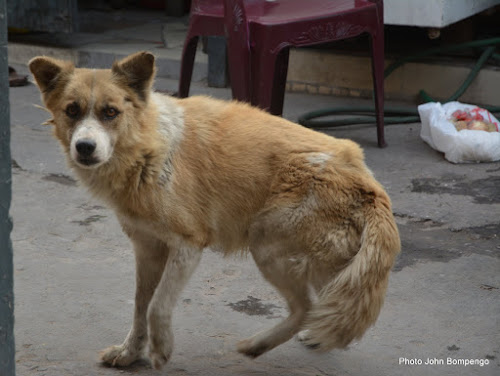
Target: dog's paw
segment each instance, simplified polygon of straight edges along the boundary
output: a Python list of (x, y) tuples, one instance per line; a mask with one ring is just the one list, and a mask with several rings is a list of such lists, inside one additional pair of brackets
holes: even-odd
[(123, 367), (127, 366), (131, 364), (140, 358), (141, 354), (135, 351), (133, 352), (129, 350), (129, 349), (122, 345), (115, 345), (107, 348), (101, 351), (100, 356), (101, 361), (106, 364), (115, 367)]
[(157, 352), (150, 352), (149, 355), (150, 360), (153, 368), (157, 370), (161, 370), (165, 365), (168, 361), (170, 357), (170, 354), (165, 354)]
[(167, 363), (171, 356), (173, 349), (173, 336), (169, 321), (165, 325), (161, 325), (163, 317), (157, 315), (155, 316), (151, 315), (148, 320), (149, 325), (148, 332), (149, 344), (148, 342), (149, 354), (149, 358), (154, 369), (159, 370)]
[(298, 341), (303, 342), (307, 341), (310, 337), (310, 331), (306, 329), (307, 330), (303, 330), (298, 333), (297, 336)]
[(171, 354), (171, 346), (166, 346), (162, 349), (161, 347), (157, 346), (153, 347), (150, 347), (149, 356), (153, 369), (160, 370), (163, 368), (170, 358)]
[(297, 334), (297, 338), (299, 342), (307, 348), (311, 350), (316, 350), (320, 348), (320, 344), (319, 343), (311, 342), (311, 338), (310, 331), (308, 330), (302, 330)]
[(269, 350), (269, 346), (256, 339), (252, 337), (241, 341), (237, 345), (237, 351), (242, 354), (252, 358), (256, 358), (264, 353)]

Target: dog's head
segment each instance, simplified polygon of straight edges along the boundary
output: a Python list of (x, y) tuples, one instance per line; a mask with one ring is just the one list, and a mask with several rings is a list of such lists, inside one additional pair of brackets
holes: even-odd
[(131, 126), (136, 123), (141, 111), (146, 107), (154, 76), (154, 56), (147, 52), (139, 52), (114, 63), (111, 70), (83, 69), (75, 68), (73, 64), (47, 57), (36, 57), (29, 62), (29, 67), (42, 94), (43, 102), (54, 118), (48, 121), (55, 125), (55, 134), (62, 144), (75, 166), (86, 169), (94, 169), (108, 162), (112, 156), (118, 139), (124, 139)]

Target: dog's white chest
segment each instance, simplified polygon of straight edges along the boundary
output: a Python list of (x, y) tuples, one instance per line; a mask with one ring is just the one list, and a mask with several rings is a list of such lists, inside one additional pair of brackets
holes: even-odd
[(172, 234), (167, 225), (163, 223), (160, 223), (146, 220), (139, 218), (135, 218), (125, 215), (118, 215), (118, 219), (126, 232), (129, 233), (139, 232), (162, 241), (165, 242), (170, 242), (172, 238)]

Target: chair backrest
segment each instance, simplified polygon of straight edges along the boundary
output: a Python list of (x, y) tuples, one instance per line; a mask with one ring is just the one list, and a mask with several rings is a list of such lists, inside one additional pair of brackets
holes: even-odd
[(209, 15), (218, 16), (222, 16), (223, 12), (223, 0), (216, 1), (212, 0), (191, 0), (190, 14), (198, 14), (204, 16)]
[(224, 0), (224, 12), (226, 28), (226, 35), (228, 38), (231, 34), (243, 36), (240, 39), (248, 40), (248, 25), (246, 16), (245, 7), (242, 0)]

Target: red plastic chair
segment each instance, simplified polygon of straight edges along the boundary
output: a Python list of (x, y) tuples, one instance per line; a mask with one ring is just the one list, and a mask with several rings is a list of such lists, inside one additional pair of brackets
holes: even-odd
[(244, 101), (248, 101), (276, 115), (282, 114), (288, 64), (289, 46), (299, 47), (314, 45), (353, 37), (366, 32), (371, 36), (371, 47), (378, 143), (380, 147), (385, 147), (383, 115), (384, 96), (383, 91), (384, 45), (383, 16), (383, 0), (219, 0), (193, 0), (189, 29), (184, 48), (179, 87), (179, 96), (184, 98), (188, 95), (198, 35), (227, 35), (229, 69), (233, 98)]
[(188, 30), (183, 49), (178, 94), (179, 97), (184, 98), (188, 96), (193, 71), (194, 61), (198, 43), (199, 36), (225, 36), (224, 13), (224, 7), (223, 0), (192, 0)]

